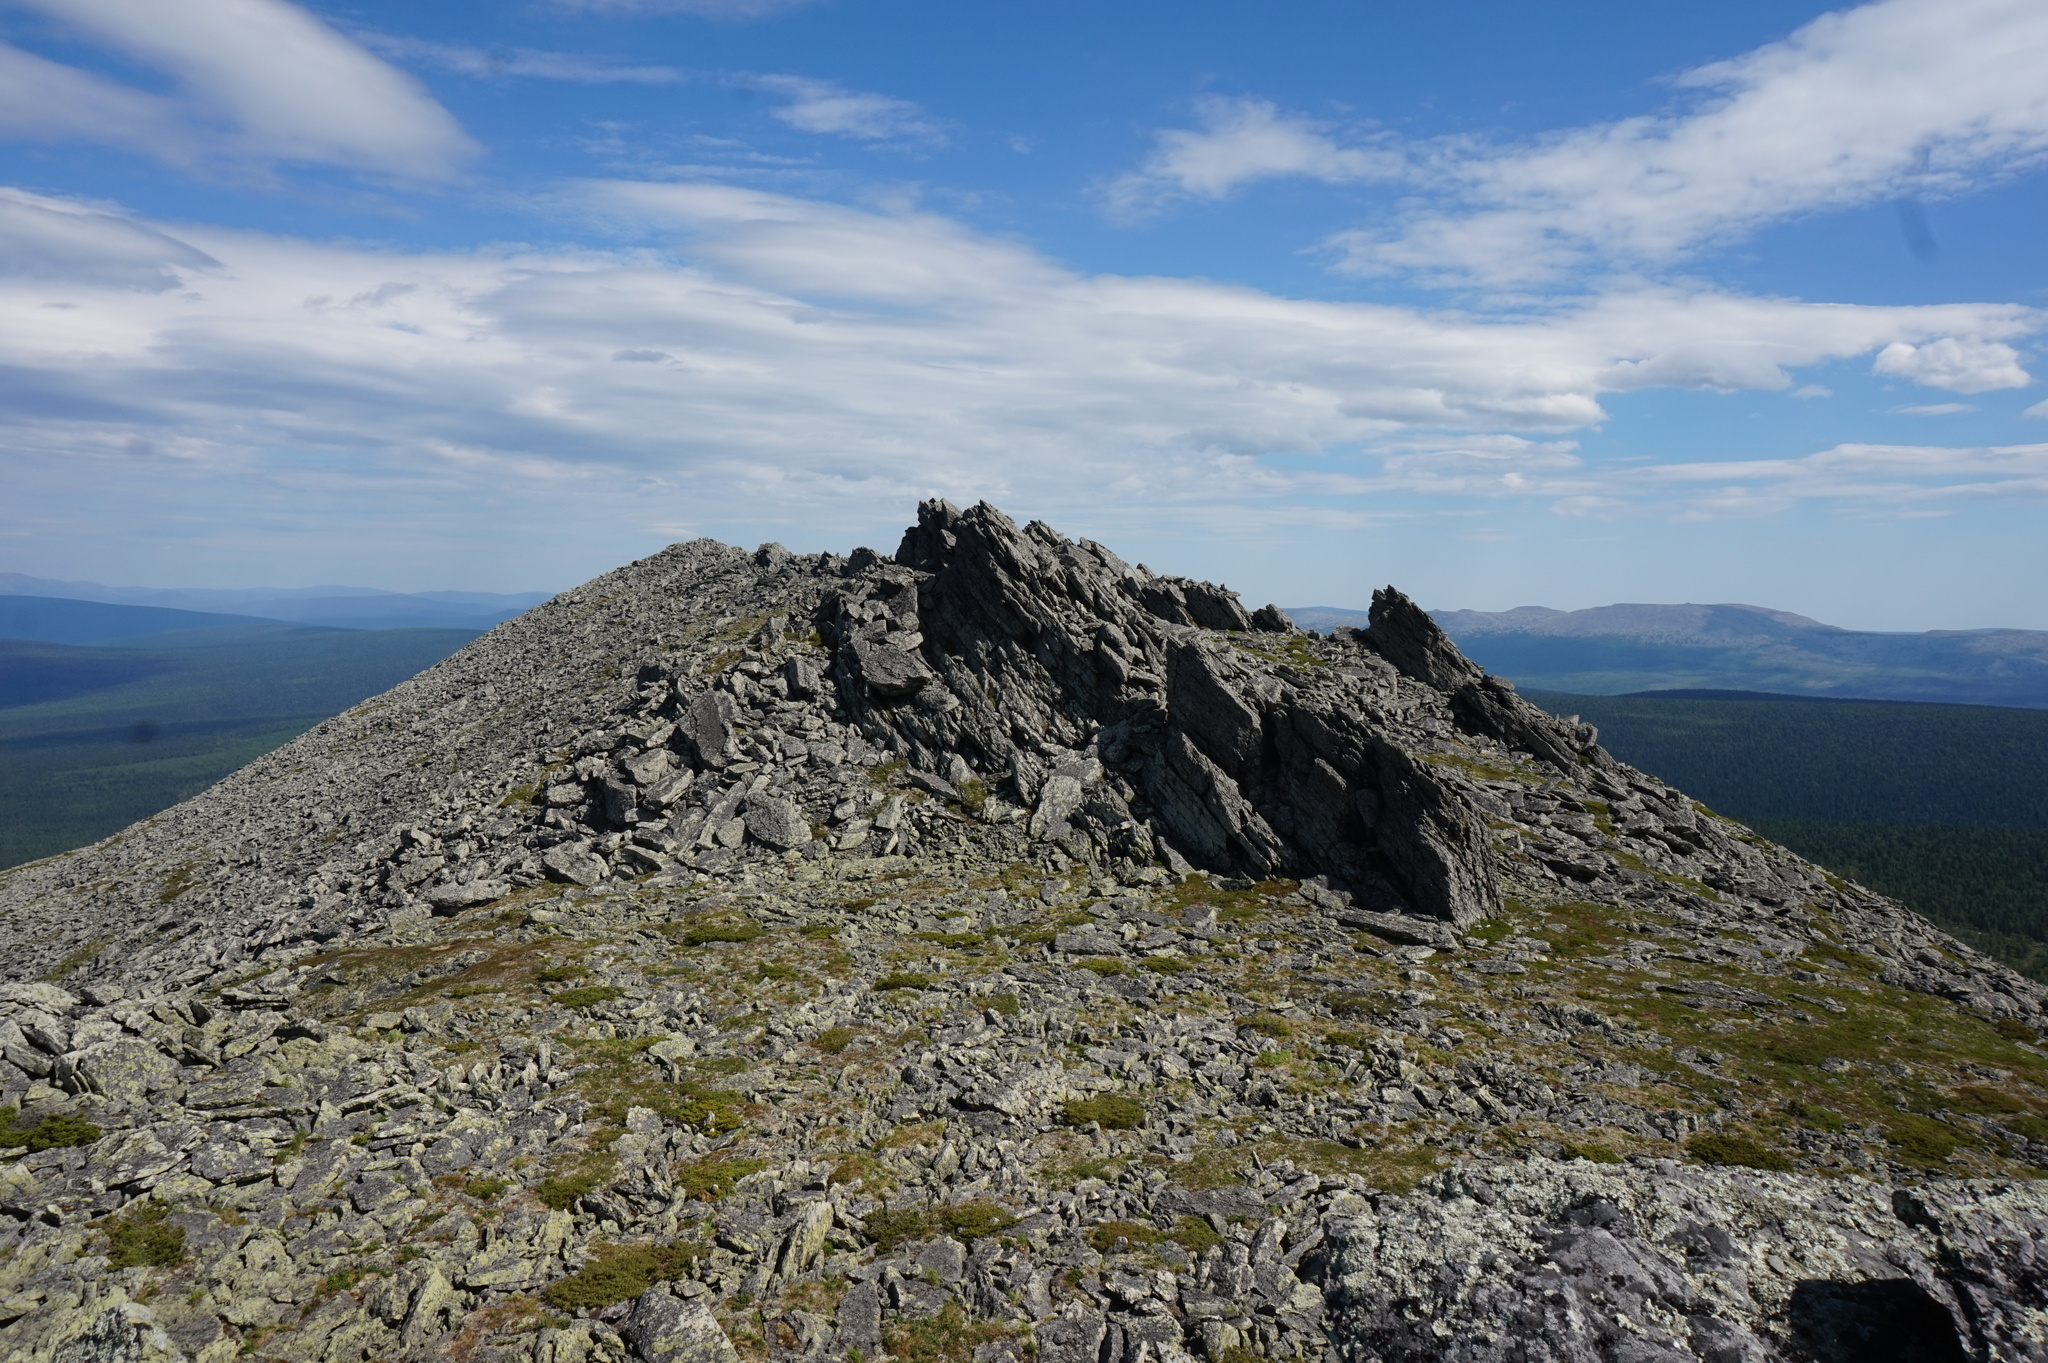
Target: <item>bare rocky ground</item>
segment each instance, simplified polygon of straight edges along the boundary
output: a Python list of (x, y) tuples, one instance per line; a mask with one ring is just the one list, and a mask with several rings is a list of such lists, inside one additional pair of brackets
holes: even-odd
[(1605, 755), (1590, 728), (1541, 714), (1473, 667), (1396, 591), (1377, 594), (1371, 630), (1320, 638), (1210, 585), (1163, 577), (993, 511), (928, 504), (892, 560), (683, 544), (563, 595), (185, 803), (100, 845), (0, 875), (0, 1356), (38, 1360), (687, 1360), (691, 1363), (1180, 1363), (1184, 1361), (2048, 1359), (2048, 1070), (2042, 988)]

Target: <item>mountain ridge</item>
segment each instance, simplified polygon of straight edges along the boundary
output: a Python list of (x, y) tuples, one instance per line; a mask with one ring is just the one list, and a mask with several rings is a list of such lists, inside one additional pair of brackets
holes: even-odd
[[(1603, 695), (1652, 690), (1744, 690), (1850, 698), (1929, 701), (2048, 708), (2048, 632), (2008, 629), (1889, 632), (1847, 630), (1784, 611), (1738, 604), (1696, 605), (1620, 604), (1568, 612), (1528, 606), (1505, 612), (1438, 611), (1432, 617), (1480, 663), (1530, 689)], [(1324, 630), (1359, 626), (1364, 612), (1320, 607), (1291, 612), (1307, 626)]]
[(1824, 873), (1603, 752), (1591, 727), (1545, 714), (1475, 665), (1398, 590), (1377, 591), (1367, 629), (1322, 639), (1214, 584), (1153, 574), (1041, 525), (930, 502), (893, 557), (680, 544), (557, 597), (174, 808), (94, 847), (0, 873), (0, 1083), (23, 1156), (0, 1169), (0, 1347), (24, 1357), (603, 1360), (1131, 1363), (1273, 1359), (1521, 1361), (1538, 1339), (1559, 1359), (1804, 1360), (1881, 1337), (1937, 1355), (2025, 1358), (2046, 1323), (2048, 1198), (2031, 1180), (2048, 1156), (2048, 993), (1880, 897)]

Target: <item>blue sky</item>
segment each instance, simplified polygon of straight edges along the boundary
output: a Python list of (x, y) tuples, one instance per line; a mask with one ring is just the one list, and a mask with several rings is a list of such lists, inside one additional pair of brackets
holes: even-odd
[(935, 4), (856, 0), (546, 0), (501, 4), (287, 4), (280, 0), (0, 0), (0, 569), (124, 584), (558, 589), (682, 537), (891, 548), (918, 497), (985, 498), (1163, 569), (1225, 579), (1259, 601), (1357, 605), (1390, 580), (1437, 608), (1740, 599), (1864, 628), (2048, 627), (2048, 395), (2037, 380), (2048, 309), (2048, 2), (1894, 0), (1831, 12), (1812, 5)]

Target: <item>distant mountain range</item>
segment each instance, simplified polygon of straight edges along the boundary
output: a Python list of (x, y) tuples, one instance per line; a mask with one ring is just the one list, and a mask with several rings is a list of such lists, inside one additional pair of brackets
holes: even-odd
[[(550, 593), (489, 593), (442, 591), (409, 594), (346, 586), (327, 586), (295, 589), (215, 589), (110, 587), (90, 582), (51, 580), (14, 573), (0, 573), (0, 596), (49, 598), (171, 611), (255, 618), (348, 629), (439, 628), (487, 630), (547, 599)], [(47, 638), (54, 642), (87, 642), (83, 640), (17, 633), (0, 624), (0, 637)], [(173, 623), (162, 626), (165, 630), (198, 626)]]
[[(1454, 610), (1431, 613), (1463, 650), (1483, 667), (1526, 688), (1591, 695), (1680, 690), (1735, 690), (1824, 697), (1901, 700), (2048, 708), (2048, 632), (2004, 629), (1902, 633), (1847, 630), (1784, 611), (1740, 604), (1620, 604), (1574, 611), (1527, 606), (1504, 612)], [(1304, 606), (1287, 612), (1298, 625), (1319, 630), (1366, 625), (1366, 611)]]

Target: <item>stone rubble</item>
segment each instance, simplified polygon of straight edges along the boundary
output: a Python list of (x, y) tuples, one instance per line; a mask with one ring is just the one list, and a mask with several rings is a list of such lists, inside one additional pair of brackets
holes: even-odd
[(1370, 629), (1320, 638), (1211, 584), (1164, 576), (995, 511), (927, 503), (893, 559), (682, 544), (565, 594), (150, 821), (0, 881), (0, 1355), (31, 1360), (687, 1360), (691, 1363), (1182, 1363), (1186, 1360), (1709, 1360), (2048, 1357), (2048, 1058), (2042, 990), (1884, 899), (1834, 878), (1606, 755), (1590, 727), (1544, 715), (1474, 666), (1398, 591), (1376, 592)]

